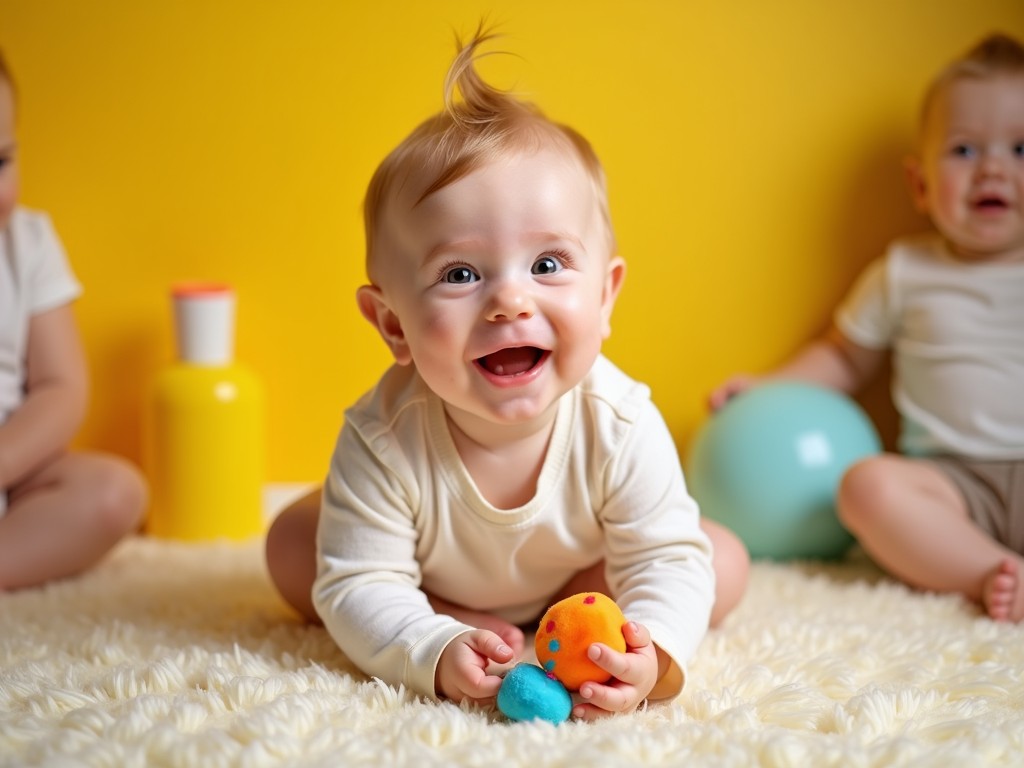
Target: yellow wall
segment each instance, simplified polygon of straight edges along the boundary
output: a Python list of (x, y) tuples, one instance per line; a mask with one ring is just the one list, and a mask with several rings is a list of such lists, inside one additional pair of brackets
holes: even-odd
[(506, 47), (522, 57), (489, 63), (486, 74), (533, 96), (550, 115), (588, 134), (606, 164), (618, 234), (631, 268), (606, 350), (626, 371), (648, 382), (682, 446), (703, 416), (705, 392), (731, 371), (770, 366), (822, 327), (855, 272), (894, 235), (922, 226), (904, 194), (899, 160), (909, 145), (917, 100), (925, 80), (951, 56), (996, 27), (1024, 36), (1022, 0), (702, 0), (390, 0), (236, 0), (4, 0), (0, 5), (0, 42), (19, 80), (24, 203), (50, 210), (87, 290), (77, 309), (94, 374), (93, 408), (79, 441), (139, 458), (141, 417), (149, 378), (173, 354), (167, 287), (179, 279), (218, 279), (235, 283), (240, 297), (238, 355), (264, 378), (269, 393), (270, 480), (303, 481), (321, 478), (344, 408), (374, 381), (388, 361), (384, 347), (357, 313), (352, 295), (362, 280), (361, 196), (376, 163), (416, 122), (439, 108), (442, 77), (453, 52), (452, 29), (468, 34), (483, 13), (504, 25)]

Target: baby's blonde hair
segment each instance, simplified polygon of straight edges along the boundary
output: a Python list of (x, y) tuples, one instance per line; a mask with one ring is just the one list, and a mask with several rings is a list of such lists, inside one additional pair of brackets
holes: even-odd
[(415, 128), (380, 164), (370, 182), (364, 203), (367, 267), (372, 265), (376, 229), (383, 212), (414, 173), (424, 174), (428, 181), (416, 199), (414, 205), (490, 162), (513, 154), (534, 152), (546, 147), (553, 147), (576, 157), (589, 177), (607, 229), (610, 252), (615, 248), (608, 203), (605, 175), (601, 163), (589, 142), (571, 127), (550, 120), (534, 105), (493, 87), (483, 80), (476, 69), (480, 46), (495, 37), (481, 25), (467, 45), (456, 39), (457, 54), (447, 73), (444, 86), (444, 109)]
[(921, 108), (920, 117), (922, 125), (927, 118), (931, 107), (938, 95), (956, 81), (966, 79), (985, 79), (999, 76), (1024, 74), (1024, 46), (1016, 39), (1004, 33), (994, 33), (987, 36), (960, 57), (952, 62), (935, 77), (927, 89)]

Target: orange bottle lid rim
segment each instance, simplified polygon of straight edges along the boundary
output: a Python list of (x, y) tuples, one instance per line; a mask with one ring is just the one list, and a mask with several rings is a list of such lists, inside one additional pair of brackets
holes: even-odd
[(177, 298), (182, 297), (186, 297), (221, 296), (232, 292), (231, 286), (225, 283), (196, 281), (194, 282), (184, 282), (176, 284), (172, 287), (172, 296)]

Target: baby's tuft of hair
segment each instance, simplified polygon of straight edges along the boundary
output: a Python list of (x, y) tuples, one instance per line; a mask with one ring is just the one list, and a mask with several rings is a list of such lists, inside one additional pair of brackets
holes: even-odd
[(588, 176), (608, 229), (610, 243), (614, 248), (604, 171), (589, 141), (571, 127), (550, 120), (536, 105), (490, 85), (478, 74), (477, 65), (481, 58), (496, 54), (482, 52), (481, 47), (499, 37), (481, 23), (471, 39), (465, 43), (456, 35), (456, 54), (444, 81), (444, 108), (415, 128), (381, 163), (370, 182), (364, 204), (367, 264), (371, 280), (376, 229), (386, 208), (394, 204), (399, 193), (411, 198), (410, 204), (414, 205), (487, 164), (508, 156), (551, 148), (577, 160)]

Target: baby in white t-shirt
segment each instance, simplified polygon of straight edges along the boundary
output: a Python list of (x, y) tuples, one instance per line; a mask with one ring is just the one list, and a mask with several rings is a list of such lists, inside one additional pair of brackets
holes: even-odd
[(857, 462), (843, 477), (836, 502), (841, 520), (878, 564), (910, 584), (926, 590), (961, 593), (982, 604), (992, 619), (1018, 621), (1024, 618), (1024, 273), (1024, 50), (1016, 39), (993, 34), (942, 71), (930, 87), (923, 104), (917, 150), (906, 166), (915, 202), (933, 220), (934, 232), (894, 242), (884, 257), (869, 267), (837, 311), (833, 329), (765, 377), (736, 376), (711, 394), (711, 407), (720, 408), (729, 398), (764, 379), (802, 379), (853, 393), (874, 375), (890, 349), (893, 356), (893, 398), (902, 420), (899, 455), (886, 454)]

